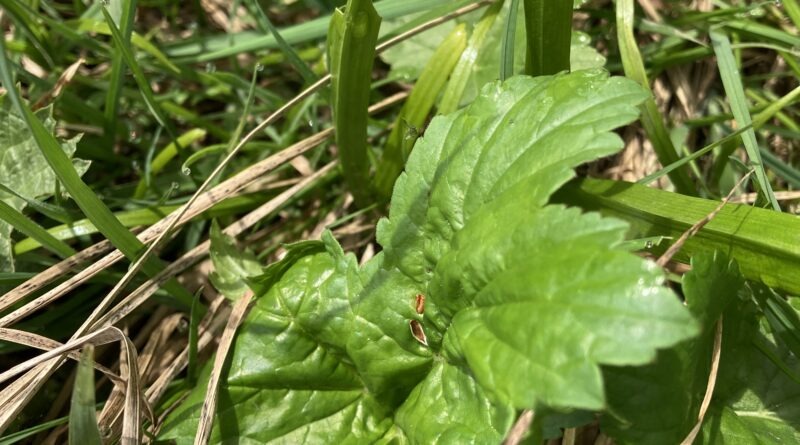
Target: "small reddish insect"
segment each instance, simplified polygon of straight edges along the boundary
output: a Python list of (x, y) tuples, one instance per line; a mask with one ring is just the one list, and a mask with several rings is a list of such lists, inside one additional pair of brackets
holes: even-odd
[(415, 304), (415, 308), (417, 313), (419, 314), (423, 314), (424, 312), (425, 300), (425, 296), (421, 293), (416, 295)]
[(425, 346), (428, 346), (427, 339), (421, 324), (418, 320), (411, 320), (409, 323), (410, 329), (412, 334), (418, 342)]

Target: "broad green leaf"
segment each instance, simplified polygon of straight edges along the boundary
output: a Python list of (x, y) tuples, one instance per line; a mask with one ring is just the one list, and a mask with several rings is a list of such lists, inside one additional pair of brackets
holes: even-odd
[[(459, 350), (480, 383), (519, 408), (535, 406), (536, 402), (553, 407), (599, 409), (605, 406), (602, 377), (598, 364), (642, 364), (653, 359), (654, 349), (671, 345), (694, 333), (694, 325), (675, 297), (662, 286), (661, 271), (651, 263), (646, 263), (622, 250), (607, 250), (621, 243), (626, 227), (621, 221), (601, 218), (595, 214), (581, 216), (578, 210), (552, 206), (528, 216), (511, 201), (505, 208), (475, 215), (476, 224), (468, 224), (456, 237), (454, 250), (440, 261), (430, 291), (432, 300), (445, 301), (448, 296), (459, 295), (460, 299), (441, 306), (446, 313), (458, 306), (467, 307), (457, 312), (447, 333), (444, 347)], [(501, 240), (495, 234), (502, 224), (509, 229)]]
[(262, 273), (262, 266), (253, 253), (247, 249), (241, 250), (237, 247), (234, 239), (224, 234), (215, 220), (212, 224), (210, 232), (210, 257), (215, 270), (208, 276), (216, 289), (228, 299), (236, 300), (242, 297), (248, 289), (247, 280)]
[(69, 418), (69, 445), (101, 445), (102, 441), (96, 417), (94, 373), (93, 364), (93, 348), (90, 344), (84, 348), (74, 382)]
[[(338, 252), (329, 253), (318, 246), (302, 251), (305, 256), (285, 260), (272, 271), (277, 282), (259, 299), (239, 331), (229, 368), (221, 386), (217, 419), (213, 429), (211, 443), (265, 443), (272, 440), (281, 443), (371, 443), (390, 431), (392, 424), (387, 411), (364, 388), (364, 384), (346, 353), (346, 341), (352, 328), (354, 316), (347, 297), (360, 289), (355, 257)], [(182, 406), (164, 424), (162, 439), (175, 439), (179, 443), (192, 443), (204, 395), (205, 384), (201, 383)]]
[(748, 445), (787, 444), (800, 443), (800, 385), (789, 377), (759, 350), (758, 343), (773, 350), (779, 359), (796, 375), (800, 372), (800, 362), (781, 341), (776, 341), (764, 329), (765, 323), (760, 323), (751, 294), (728, 309), (724, 314), (725, 326), (723, 333), (721, 359), (714, 397), (697, 443), (702, 444)]
[[(654, 358), (657, 348), (669, 347), (698, 333), (695, 321), (674, 295), (661, 285), (664, 277), (656, 266), (633, 255), (621, 243), (627, 227), (623, 222), (558, 206), (545, 206), (550, 194), (573, 176), (574, 166), (618, 151), (623, 143), (612, 130), (635, 119), (644, 91), (634, 83), (597, 70), (537, 78), (519, 77), (487, 85), (473, 104), (448, 116), (434, 118), (416, 145), (395, 187), (390, 215), (379, 223), (377, 238), (384, 250), (361, 268), (328, 234), (324, 238), (326, 252), (289, 250), (296, 255), (268, 269), (257, 285), (259, 300), (240, 333), (223, 385), (215, 441), (349, 442), (394, 438), (400, 443), (458, 443), (472, 437), (490, 443), (501, 441), (519, 409), (536, 407), (599, 408), (605, 404), (600, 365), (641, 365)], [(194, 433), (204, 386), (200, 384), (186, 403), (167, 421), (163, 438), (188, 442)]]
[(504, 432), (508, 430), (515, 419), (516, 413), (511, 406), (505, 404), (497, 405), (491, 402), (483, 388), (477, 384), (467, 368), (445, 362), (437, 362), (423, 382), (414, 389), (395, 416), (395, 420), (408, 437), (412, 443), (439, 444), (476, 443), (502, 443), (504, 436)]
[(683, 342), (669, 349), (659, 351), (655, 362), (641, 367), (608, 367), (603, 370), (608, 398), (608, 413), (601, 419), (601, 428), (621, 445), (630, 444), (674, 445), (681, 443), (695, 425), (708, 380), (717, 319), (729, 304), (735, 301), (744, 283), (735, 263), (729, 261), (724, 255), (707, 253), (692, 258), (692, 270), (683, 277), (683, 292), (690, 310), (702, 326), (702, 334), (695, 339)]
[[(2, 185), (15, 192), (17, 196), (0, 190), (0, 199), (14, 209), (20, 211), (28, 204), (22, 197), (32, 199), (49, 196), (55, 193), (57, 180), (56, 176), (39, 149), (24, 120), (16, 113), (10, 100), (3, 95), (0, 99), (0, 119), (4, 124), (0, 129), (0, 181)], [(14, 271), (10, 236), (14, 227), (4, 221), (0, 221), (0, 271)], [(36, 111), (36, 117), (43, 122), (45, 129), (52, 134), (56, 124), (52, 116), (52, 107)], [(65, 154), (71, 158), (75, 151), (80, 137), (58, 141)], [(73, 159), (72, 161), (78, 174), (82, 175), (89, 167), (89, 161)]]

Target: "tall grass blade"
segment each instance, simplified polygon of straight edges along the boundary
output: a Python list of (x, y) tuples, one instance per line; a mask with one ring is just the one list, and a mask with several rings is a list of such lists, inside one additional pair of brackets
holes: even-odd
[(149, 179), (154, 175), (158, 174), (179, 152), (179, 147), (187, 147), (196, 142), (202, 139), (206, 136), (206, 130), (198, 128), (193, 128), (181, 135), (175, 140), (162, 149), (149, 164), (149, 174), (142, 178), (135, 189), (134, 195), (134, 199), (139, 199), (143, 198), (149, 185)]
[(121, 31), (115, 24), (113, 19), (104, 6), (101, 10), (107, 22), (117, 49), (132, 72), (135, 80), (144, 99), (146, 105), (158, 123), (167, 130), (171, 138), (175, 139), (175, 133), (169, 121), (161, 108), (155, 98), (149, 82), (134, 56), (129, 43), (129, 39), (125, 38)]
[(800, 317), (795, 309), (781, 296), (770, 289), (760, 286), (755, 286), (754, 292), (755, 298), (765, 315), (774, 335), (782, 341), (796, 357), (800, 357)]
[[(104, 117), (105, 117), (104, 134), (106, 140), (113, 142), (115, 138), (117, 123), (117, 117), (119, 105), (119, 100), (124, 82), (125, 62), (122, 51), (117, 48), (117, 52), (113, 50), (109, 84), (105, 102)], [(137, 0), (113, 0), (108, 6), (118, 12), (115, 22), (120, 31), (121, 37), (125, 41), (130, 41), (133, 29), (133, 23), (135, 16), (136, 4)], [(118, 48), (121, 43), (114, 43)]]
[[(730, 102), (732, 111), (739, 126), (744, 127), (752, 123), (748, 105), (745, 97), (744, 90), (729, 39), (726, 35), (716, 30), (712, 30), (710, 34), (712, 45), (717, 56), (717, 60), (722, 81)], [(763, 200), (771, 205), (774, 210), (781, 211), (780, 206), (774, 195), (773, 191), (763, 165), (754, 130), (751, 129), (743, 133), (742, 138), (750, 163), (755, 170), (756, 182)]]
[[(165, 53), (169, 56), (188, 63), (204, 62), (247, 52), (254, 52), (269, 49), (278, 49), (277, 43), (272, 35), (264, 35), (259, 33), (243, 32), (236, 34), (221, 34), (209, 37), (204, 37), (186, 42), (177, 43), (166, 48)], [(449, 13), (470, 2), (470, 0), (383, 0), (375, 3), (375, 9), (380, 16), (388, 20), (434, 9), (440, 7), (447, 7)], [(331, 16), (327, 16), (279, 30), (286, 42), (292, 45), (324, 37), (329, 29)]]
[[(626, 76), (636, 81), (649, 90), (650, 86), (640, 51), (633, 32), (634, 20), (634, 0), (618, 0), (616, 4), (616, 19), (619, 48)], [(642, 107), (643, 114), (641, 119), (643, 127), (651, 141), (659, 161), (665, 167), (678, 161), (679, 157), (673, 145), (654, 99), (650, 97)], [(696, 189), (684, 167), (670, 172), (669, 177), (677, 192), (688, 195), (696, 195)]]
[(377, 169), (375, 180), (375, 187), (381, 198), (388, 199), (391, 195), (395, 181), (403, 169), (408, 155), (407, 148), (411, 147), (416, 139), (417, 129), (422, 127), (433, 106), (436, 99), (451, 73), (458, 62), (467, 45), (467, 34), (465, 26), (461, 24), (456, 27), (440, 45), (431, 57), (419, 77), (411, 94), (401, 110), (388, 139), (381, 159)]
[(69, 418), (69, 445), (102, 445), (102, 440), (97, 421), (95, 407), (95, 388), (94, 381), (93, 356), (94, 346), (86, 345), (83, 350), (74, 383)]
[(318, 78), (292, 47), (281, 35), (278, 29), (274, 26), (257, 0), (247, 0), (248, 6), (255, 16), (256, 21), (263, 32), (271, 34), (274, 38), (277, 45), (286, 58), (304, 79), (307, 84), (312, 84), (318, 80)]
[(555, 74), (570, 69), (570, 58), (573, 4), (573, 0), (523, 0), (526, 30), (526, 57), (525, 70), (526, 74), (534, 76)]
[(17, 230), (35, 240), (49, 250), (63, 258), (68, 257), (76, 253), (73, 249), (63, 242), (55, 238), (45, 229), (5, 202), (0, 199), (0, 220), (4, 220)]
[(368, 181), (370, 166), (367, 143), (367, 123), (371, 78), (376, 46), (381, 20), (370, 0), (348, 0), (345, 11), (336, 10), (331, 20), (328, 38), (328, 57), (332, 81), (332, 102), (336, 142), (347, 186), (360, 206), (366, 205), (369, 197)]
[(800, 29), (800, 3), (796, 0), (782, 0), (783, 6), (785, 11), (790, 18), (797, 29)]
[(519, 9), (519, 0), (511, 0), (510, 8), (505, 27), (501, 46), (500, 79), (502, 81), (514, 75), (515, 44), (517, 28), (517, 17)]
[(75, 216), (68, 211), (61, 207), (40, 201), (41, 200), (26, 197), (18, 193), (14, 190), (0, 183), (0, 191), (4, 192), (24, 201), (31, 208), (53, 220), (66, 224), (75, 220)]

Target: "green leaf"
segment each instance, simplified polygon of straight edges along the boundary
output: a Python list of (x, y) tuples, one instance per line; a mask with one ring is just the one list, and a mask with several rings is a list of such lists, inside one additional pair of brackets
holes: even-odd
[[(29, 130), (25, 122), (13, 108), (12, 102), (5, 96), (0, 98), (0, 121), (5, 123), (0, 129), (0, 182), (8, 189), (14, 191), (16, 195), (0, 190), (0, 200), (16, 211), (20, 211), (26, 207), (27, 203), (23, 197), (29, 200), (55, 194), (57, 178), (39, 149), (33, 135)], [(10, 236), (14, 227), (0, 219), (0, 271), (14, 271)], [(52, 134), (55, 128), (55, 122), (52, 116), (52, 107), (36, 111), (35, 115), (43, 124), (45, 130)], [(80, 137), (58, 142), (66, 157), (71, 158), (75, 151)], [(74, 159), (70, 160), (80, 176), (88, 169), (90, 162)]]
[(69, 417), (69, 445), (101, 445), (102, 441), (96, 417), (94, 376), (93, 361), (93, 347), (89, 345), (84, 348), (75, 378)]
[[(290, 249), (289, 256), (258, 279), (256, 306), (241, 329), (227, 373), (222, 380), (214, 443), (247, 439), (257, 442), (341, 442), (458, 443), (472, 439), (494, 444), (502, 440), (520, 407), (598, 408), (605, 405), (600, 365), (639, 365), (655, 357), (656, 348), (669, 347), (698, 333), (696, 324), (677, 298), (661, 285), (664, 277), (656, 266), (632, 254), (621, 243), (626, 227), (622, 222), (558, 206), (545, 206), (550, 194), (573, 176), (573, 167), (621, 149), (622, 141), (612, 130), (637, 118), (637, 106), (646, 96), (636, 84), (598, 70), (538, 78), (517, 77), (487, 85), (473, 104), (453, 114), (434, 118), (412, 153), (395, 187), (389, 218), (380, 221), (376, 238), (385, 250), (361, 267), (326, 233), (323, 253), (314, 242)], [(205, 386), (201, 384), (165, 424), (163, 438), (189, 443), (194, 433)]]
[(495, 405), (488, 397), (485, 390), (471, 376), (468, 368), (453, 365), (446, 362), (438, 362), (423, 381), (412, 392), (396, 414), (395, 421), (413, 443), (455, 444), (460, 443), (501, 443), (504, 438), (504, 432), (508, 430), (515, 419), (516, 413), (511, 406), (505, 404)]
[(702, 327), (702, 333), (698, 338), (683, 342), (669, 349), (659, 351), (655, 362), (641, 367), (609, 367), (604, 369), (604, 376), (608, 398), (608, 413), (601, 418), (601, 429), (621, 445), (632, 444), (674, 445), (680, 443), (689, 433), (695, 425), (709, 377), (716, 322), (726, 307), (735, 301), (744, 283), (737, 266), (721, 253), (699, 255), (692, 259), (692, 270), (683, 277), (683, 290), (688, 306)]
[[(384, 411), (364, 388), (364, 384), (345, 354), (346, 344), (353, 322), (348, 296), (360, 289), (355, 258), (339, 252), (329, 253), (317, 247), (310, 252), (305, 249), (300, 257), (282, 261), (273, 272), (278, 280), (265, 294), (260, 296), (238, 333), (230, 366), (220, 388), (218, 412), (210, 443), (234, 442), (246, 440), (261, 444), (275, 439), (285, 443), (367, 443), (375, 441), (389, 431), (391, 424)], [(204, 395), (205, 383), (200, 383), (185, 403), (168, 418), (162, 430), (162, 439), (176, 439), (179, 443), (192, 443)], [(200, 381), (207, 381), (207, 374)]]
[(262, 267), (254, 254), (248, 250), (239, 250), (233, 238), (222, 233), (215, 219), (210, 229), (210, 257), (215, 270), (209, 276), (214, 287), (228, 299), (235, 300), (241, 298), (248, 289), (247, 280), (262, 273)]
[(764, 445), (786, 443), (798, 443), (800, 439), (800, 385), (787, 376), (775, 363), (764, 355), (758, 345), (767, 345), (796, 375), (800, 370), (800, 361), (779, 341), (775, 341), (764, 329), (752, 300), (754, 294), (748, 293), (747, 298), (728, 308), (724, 314), (725, 326), (723, 333), (721, 359), (714, 397), (697, 443), (706, 444)]

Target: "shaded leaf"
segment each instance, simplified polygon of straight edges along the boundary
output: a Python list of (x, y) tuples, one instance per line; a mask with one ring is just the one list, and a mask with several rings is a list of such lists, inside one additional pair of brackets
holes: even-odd
[[(655, 362), (641, 367), (609, 367), (604, 369), (609, 410), (601, 420), (601, 429), (621, 444), (635, 444), (672, 445), (680, 443), (695, 426), (700, 406), (706, 390), (710, 370), (716, 323), (719, 317), (727, 306), (737, 300), (737, 294), (742, 290), (743, 280), (736, 264), (720, 253), (698, 255), (692, 258), (692, 270), (683, 277), (683, 291), (688, 305), (694, 316), (702, 324), (702, 334), (695, 339), (683, 342), (669, 349), (659, 351)], [(724, 322), (724, 329), (736, 329)]]
[(243, 296), (248, 289), (247, 280), (262, 273), (262, 267), (254, 254), (247, 249), (240, 250), (236, 245), (235, 240), (221, 232), (216, 219), (212, 224), (210, 232), (210, 257), (215, 270), (208, 276), (216, 289), (228, 299), (236, 300)]
[[(771, 360), (759, 350), (758, 344), (770, 348), (795, 376), (800, 373), (800, 362), (781, 341), (773, 339), (766, 329), (766, 323), (759, 323), (760, 316), (752, 299), (754, 294), (748, 293), (745, 298), (728, 308), (724, 315), (726, 328), (723, 334), (721, 362), (714, 397), (697, 443), (704, 444), (748, 444), (761, 445), (800, 442), (800, 384), (790, 378)], [(756, 293), (767, 291), (760, 285), (750, 285)]]

